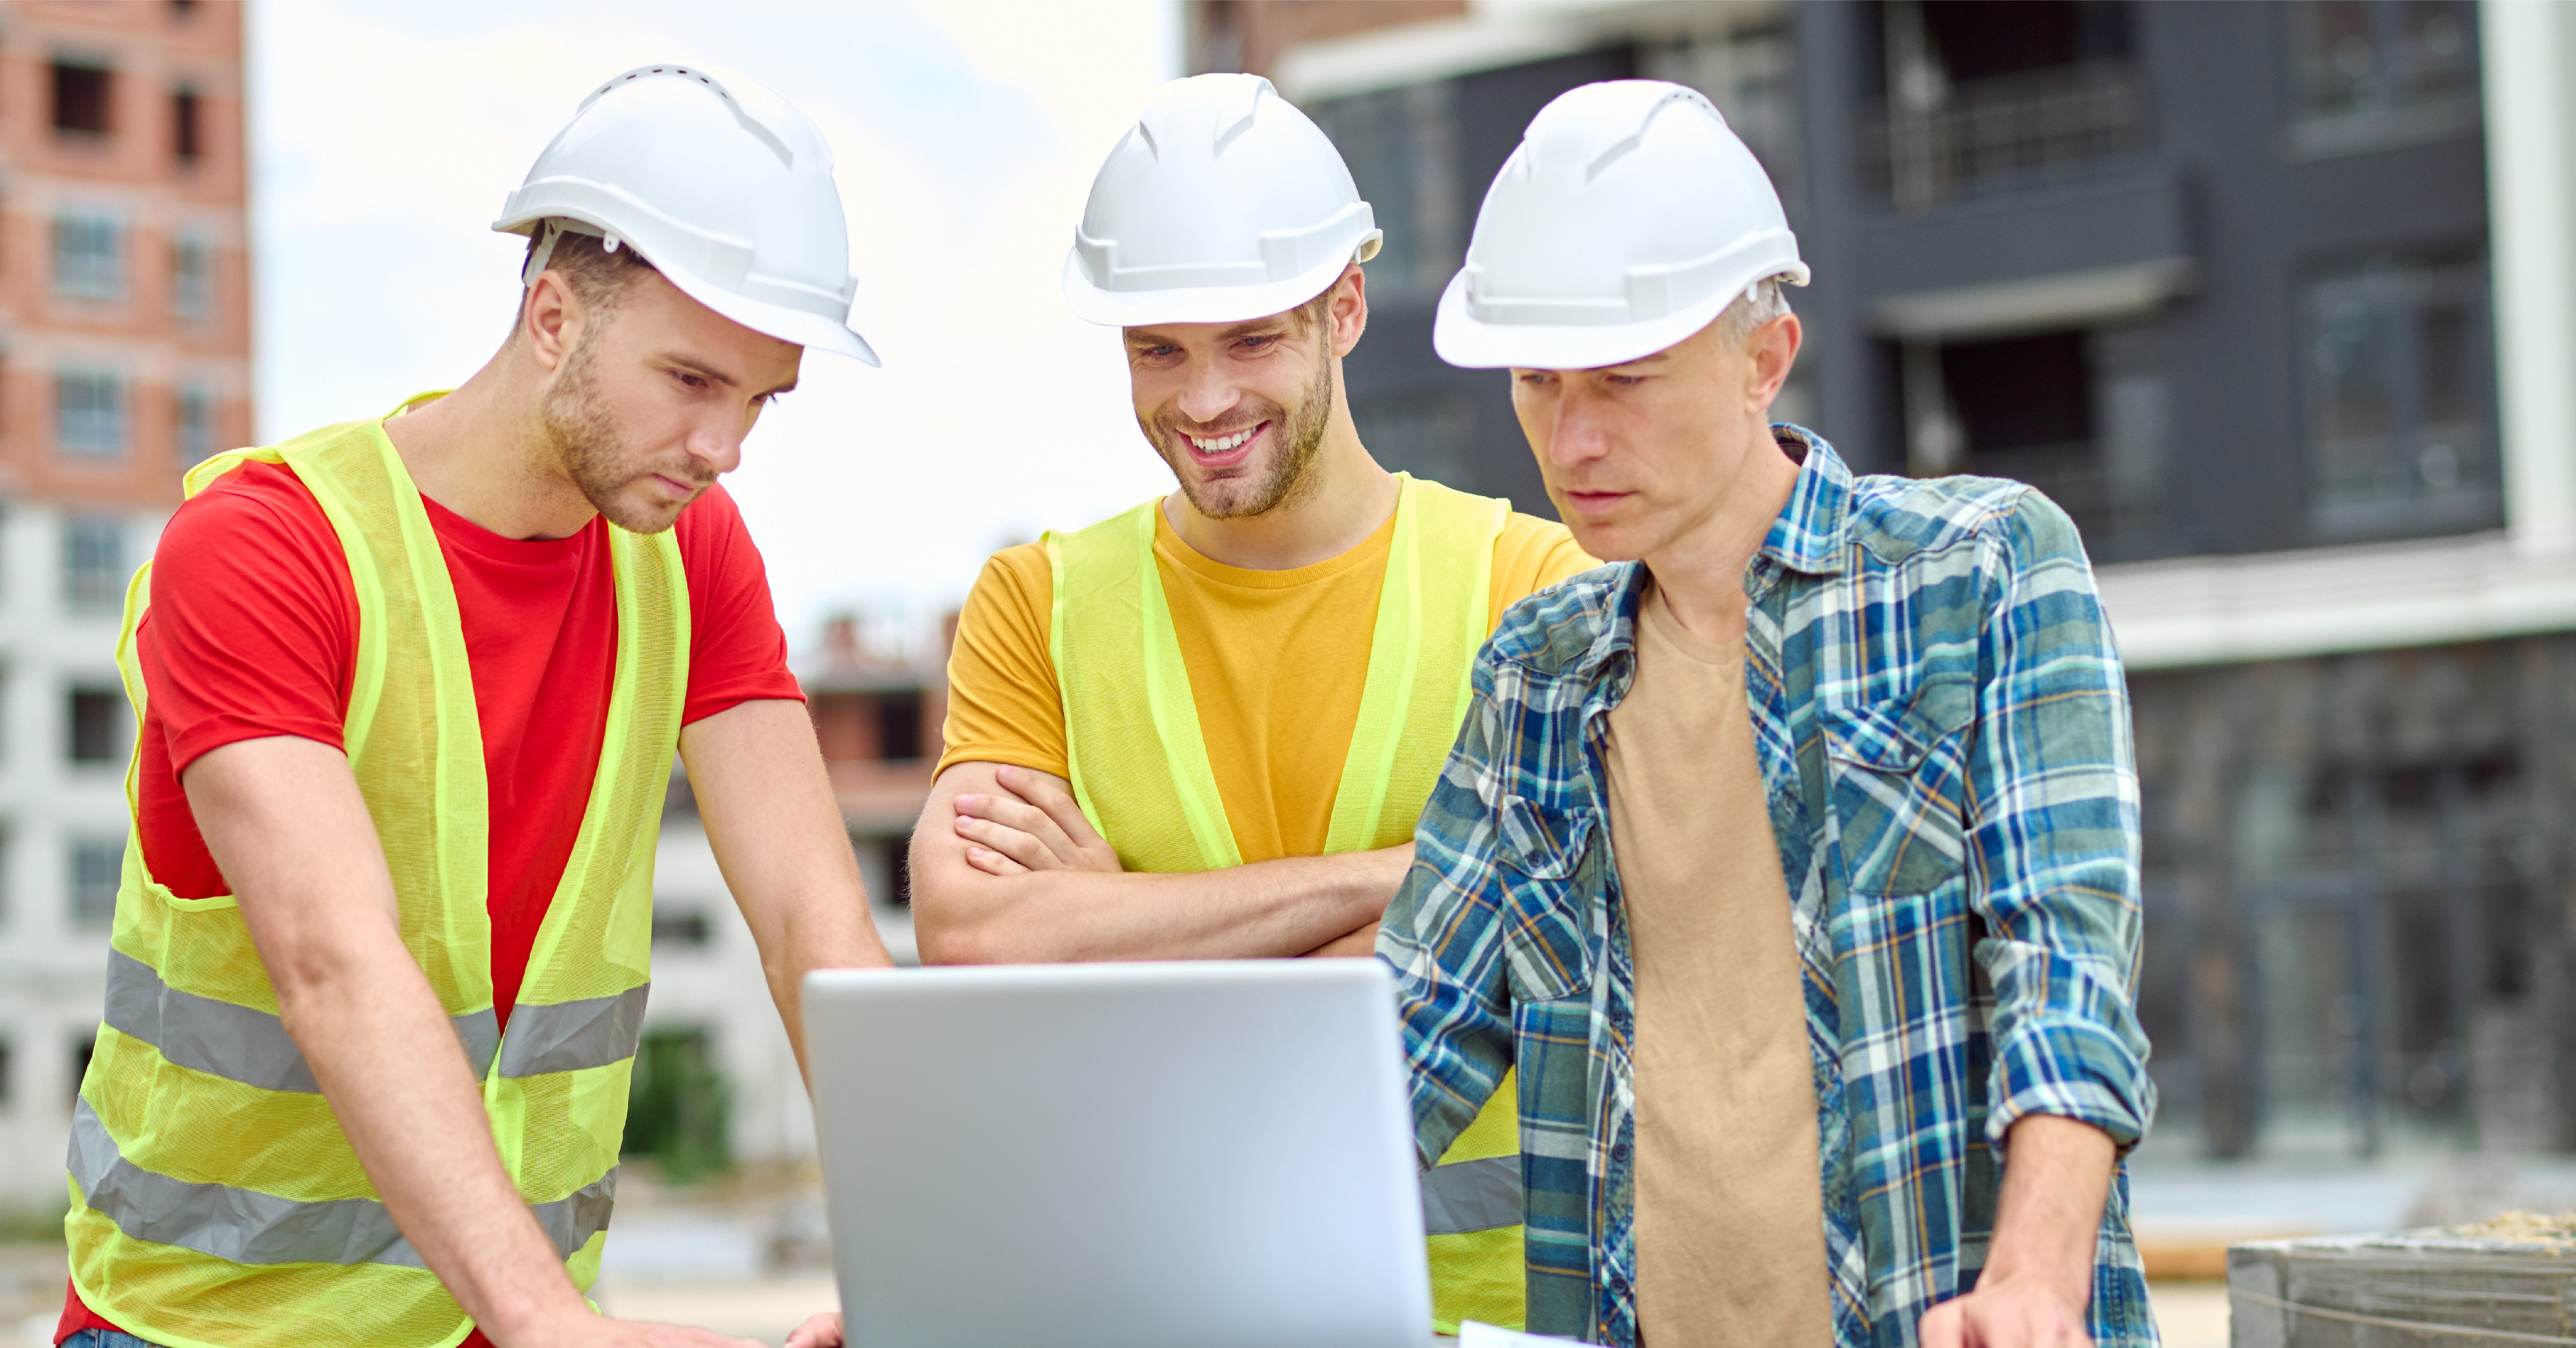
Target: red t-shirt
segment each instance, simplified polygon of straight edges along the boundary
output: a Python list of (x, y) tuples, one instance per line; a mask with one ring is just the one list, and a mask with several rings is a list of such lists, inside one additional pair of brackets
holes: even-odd
[[(288, 468), (250, 461), (179, 508), (156, 548), (151, 605), (139, 629), (137, 650), (148, 696), (138, 784), (141, 844), (149, 871), (182, 898), (230, 893), (196, 826), (178, 776), (204, 753), (236, 741), (287, 734), (339, 747), (355, 666), (358, 608), (342, 545), (319, 505)], [(603, 742), (615, 657), (614, 579), (604, 519), (558, 541), (501, 537), (424, 498), (456, 593), (476, 696), (489, 792), (489, 906), (495, 1004), (506, 1021), (544, 916), (576, 839)], [(800, 698), (759, 556), (728, 493), (714, 488), (683, 511), (675, 528), (691, 599), (691, 644), (684, 720), (692, 722), (752, 699)], [(55, 1336), (117, 1327), (89, 1312), (73, 1291)], [(465, 1348), (488, 1348), (478, 1330)]]

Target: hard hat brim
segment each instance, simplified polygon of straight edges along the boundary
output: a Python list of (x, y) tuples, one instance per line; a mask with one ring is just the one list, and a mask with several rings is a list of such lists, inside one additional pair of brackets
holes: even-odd
[(1124, 291), (1106, 290), (1094, 284), (1084, 270), (1079, 250), (1068, 250), (1062, 269), (1062, 289), (1068, 305), (1080, 319), (1105, 326), (1128, 327), (1162, 323), (1232, 323), (1264, 318), (1293, 309), (1316, 298), (1332, 285), (1358, 256), (1358, 252), (1313, 268), (1290, 279), (1257, 285)]
[(774, 339), (848, 357), (875, 369), (883, 364), (873, 348), (854, 328), (816, 313), (773, 304), (731, 293), (682, 270), (656, 267), (677, 289), (718, 315)]
[(1604, 324), (1497, 323), (1475, 317), (1467, 296), (1468, 274), (1462, 269), (1444, 289), (1436, 309), (1433, 338), (1435, 351), (1444, 362), (1462, 368), (1593, 369), (1631, 362), (1672, 347), (1706, 328), (1757, 280), (1784, 274), (1790, 284), (1806, 284), (1808, 269), (1794, 259), (1786, 265), (1766, 265), (1757, 274), (1690, 307), (1651, 320)]

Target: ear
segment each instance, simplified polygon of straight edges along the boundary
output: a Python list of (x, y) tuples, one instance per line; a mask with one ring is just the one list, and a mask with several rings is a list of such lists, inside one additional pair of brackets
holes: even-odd
[(1346, 356), (1355, 348), (1365, 331), (1367, 316), (1364, 272), (1358, 263), (1351, 263), (1335, 284), (1335, 289), (1327, 309), (1327, 322), (1330, 332), (1333, 354), (1337, 357)]
[(520, 335), (526, 340), (539, 365), (549, 371), (558, 370), (577, 342), (587, 314), (562, 273), (548, 268), (525, 293), (521, 309)]
[(1746, 344), (1750, 361), (1750, 382), (1747, 399), (1750, 409), (1765, 416), (1792, 369), (1803, 340), (1802, 326), (1794, 312), (1772, 320), (1756, 330)]

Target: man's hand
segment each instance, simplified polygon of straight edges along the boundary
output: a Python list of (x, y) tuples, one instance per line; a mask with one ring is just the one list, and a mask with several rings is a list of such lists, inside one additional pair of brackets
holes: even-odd
[(2089, 1124), (2035, 1113), (2017, 1120), (2007, 1133), (2003, 1185), (1995, 1234), (1987, 1264), (1974, 1289), (1929, 1311), (1919, 1326), (1923, 1348), (2091, 1348), (2086, 1326), (2100, 1222), (2117, 1151), (2109, 1135)]
[(967, 862), (988, 875), (1007, 876), (1038, 870), (1071, 870), (1119, 874), (1123, 869), (1113, 849), (1097, 834), (1070, 791), (1054, 777), (1014, 765), (996, 765), (997, 791), (956, 795), (954, 831), (968, 843)]
[(839, 1313), (821, 1313), (810, 1318), (791, 1333), (786, 1340), (783, 1348), (841, 1348), (845, 1342), (843, 1320)]

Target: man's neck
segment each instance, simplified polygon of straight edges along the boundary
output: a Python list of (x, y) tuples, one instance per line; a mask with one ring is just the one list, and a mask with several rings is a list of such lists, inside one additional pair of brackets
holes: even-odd
[(1376, 462), (1361, 443), (1345, 411), (1337, 407), (1304, 486), (1274, 508), (1254, 517), (1216, 518), (1203, 515), (1178, 491), (1164, 499), (1165, 515), (1177, 535), (1196, 552), (1222, 564), (1253, 570), (1290, 570), (1329, 560), (1366, 540), (1394, 513), (1400, 488), (1395, 477)]
[(1766, 424), (1716, 507), (1696, 526), (1644, 561), (1667, 608), (1687, 633), (1707, 643), (1722, 644), (1739, 640), (1745, 631), (1747, 603), (1744, 584), (1748, 568), (1795, 489), (1801, 466), (1777, 449)]
[(384, 428), (421, 494), (488, 531), (513, 539), (565, 538), (583, 529), (598, 512), (561, 471), (538, 411), (541, 395), (532, 387), (521, 387), (502, 366), (508, 352), (499, 355), (454, 392), (389, 420)]

